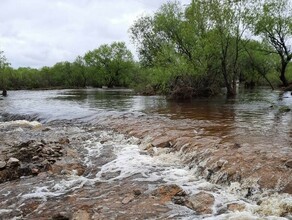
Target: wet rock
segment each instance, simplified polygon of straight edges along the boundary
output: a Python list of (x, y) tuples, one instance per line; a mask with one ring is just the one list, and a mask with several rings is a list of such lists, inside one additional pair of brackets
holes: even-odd
[(228, 204), (227, 207), (228, 210), (233, 212), (238, 211), (244, 211), (246, 207), (245, 204), (233, 203), (232, 204)]
[(32, 174), (36, 175), (40, 172), (39, 169), (35, 168), (32, 168), (31, 171)]
[(19, 148), (23, 148), (24, 147), (25, 148), (29, 146), (31, 144), (35, 142), (34, 140), (30, 140), (26, 142), (24, 142), (22, 143), (17, 146)]
[(284, 188), (282, 191), (284, 193), (292, 194), (292, 182), (289, 182)]
[(234, 149), (238, 149), (241, 148), (241, 145), (237, 143), (236, 142), (233, 146)]
[(60, 144), (69, 144), (70, 142), (68, 138), (60, 138), (59, 141)]
[(135, 196), (131, 194), (131, 195), (126, 196), (122, 201), (122, 204), (127, 204), (134, 200)]
[(181, 197), (186, 195), (186, 194), (182, 188), (174, 184), (170, 184), (172, 185), (167, 185), (161, 186), (153, 192), (152, 193), (153, 196), (158, 197), (159, 197), (162, 202), (167, 202), (172, 200), (174, 196), (175, 197)]
[(11, 167), (12, 166), (19, 166), (20, 165), (20, 161), (16, 158), (12, 157), (8, 160), (7, 165), (7, 166)]
[(89, 220), (90, 218), (90, 216), (88, 212), (84, 210), (79, 210), (73, 214), (72, 219), (73, 220)]
[(6, 162), (4, 161), (0, 161), (0, 170), (5, 168), (6, 166)]
[(189, 197), (186, 199), (185, 206), (195, 211), (197, 215), (198, 214), (212, 214), (212, 208), (214, 204), (215, 200), (214, 196), (208, 193), (202, 192), (201, 192), (197, 194)]
[(186, 200), (185, 197), (179, 196), (174, 196), (171, 200), (174, 204), (181, 205), (185, 205)]
[(56, 174), (69, 175), (76, 175), (80, 176), (84, 174), (85, 170), (85, 167), (78, 163), (74, 163), (68, 164), (64, 162), (60, 162), (59, 160), (59, 162), (52, 165), (51, 164), (51, 169), (52, 173)]
[(227, 163), (229, 162), (225, 160), (219, 160), (219, 162), (218, 160), (216, 164), (219, 169), (220, 169)]
[(52, 217), (52, 220), (69, 220), (70, 218), (68, 214), (66, 213), (59, 213), (55, 215)]
[(119, 176), (121, 173), (121, 171), (117, 171), (115, 172), (111, 172), (103, 173), (102, 172), (101, 177), (106, 180), (112, 179)]
[(39, 156), (33, 156), (32, 160), (35, 161), (39, 160), (40, 159)]
[(133, 190), (134, 195), (137, 196), (141, 195), (142, 194), (141, 190), (137, 189)]
[(166, 148), (171, 147), (171, 141), (169, 137), (165, 136), (166, 137), (160, 137), (156, 139), (152, 142), (152, 146), (153, 145), (158, 148)]
[(292, 168), (292, 159), (290, 160), (289, 160), (285, 162), (285, 166), (289, 168)]

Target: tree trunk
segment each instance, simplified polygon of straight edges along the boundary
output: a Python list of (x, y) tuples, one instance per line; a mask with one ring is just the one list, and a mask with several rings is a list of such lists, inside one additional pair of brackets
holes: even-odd
[(287, 87), (288, 86), (288, 82), (285, 75), (287, 66), (289, 64), (286, 62), (282, 62), (281, 71), (280, 78), (281, 82), (282, 80), (283, 86)]

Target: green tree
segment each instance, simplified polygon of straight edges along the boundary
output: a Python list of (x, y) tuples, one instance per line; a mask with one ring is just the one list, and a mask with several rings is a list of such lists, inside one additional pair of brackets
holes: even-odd
[(100, 84), (105, 85), (109, 87), (118, 86), (125, 86), (126, 79), (129, 74), (132, 70), (134, 66), (134, 63), (132, 54), (127, 48), (124, 42), (115, 42), (109, 45), (105, 44), (96, 49), (85, 54), (84, 59), (88, 67), (94, 67), (94, 70), (97, 76), (101, 81)]
[(1, 76), (0, 81), (1, 85), (0, 85), (2, 89), (5, 89), (7, 85), (5, 84), (7, 84), (6, 80), (4, 76), (6, 68), (9, 67), (9, 64), (5, 56), (3, 51), (0, 51), (0, 78)]
[(85, 61), (82, 56), (77, 56), (77, 57), (73, 63), (72, 64), (72, 68), (74, 85), (78, 87), (86, 87), (88, 82), (88, 74), (87, 74)]
[(255, 7), (253, 7), (257, 10), (253, 13), (257, 16), (254, 16), (254, 32), (256, 35), (261, 36), (264, 41), (268, 43), (272, 47), (265, 51), (268, 53), (274, 53), (278, 55), (280, 59), (280, 63), (277, 68), (277, 69), (280, 74), (279, 76), (284, 86), (288, 86), (288, 82), (286, 76), (287, 67), (292, 58), (292, 4), (291, 0), (268, 0), (263, 2), (258, 0)]

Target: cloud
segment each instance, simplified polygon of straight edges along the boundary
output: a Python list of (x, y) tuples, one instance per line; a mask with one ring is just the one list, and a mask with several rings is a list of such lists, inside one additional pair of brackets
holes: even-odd
[(133, 46), (129, 42), (128, 29), (139, 16), (146, 13), (153, 13), (159, 6), (168, 0), (81, 0), (1, 0), (0, 27), (0, 49), (4, 51), (7, 58), (13, 67), (26, 66), (35, 67), (50, 66), (60, 61), (73, 61), (78, 55), (82, 55), (89, 50), (96, 48), (100, 45), (106, 43), (110, 43), (114, 41), (125, 41), (130, 48), (134, 50)]

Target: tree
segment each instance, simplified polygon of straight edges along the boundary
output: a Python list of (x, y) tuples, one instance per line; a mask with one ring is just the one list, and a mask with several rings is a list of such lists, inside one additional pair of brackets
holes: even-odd
[(102, 85), (105, 85), (109, 87), (118, 86), (125, 86), (125, 79), (130, 72), (134, 66), (134, 63), (132, 54), (127, 48), (124, 42), (115, 42), (109, 45), (105, 44), (96, 49), (85, 54), (84, 59), (88, 67), (92, 66), (95, 67), (95, 71), (98, 76), (102, 81)]
[(220, 63), (220, 67), (221, 73), (223, 77), (225, 85), (227, 89), (227, 96), (231, 97), (236, 95), (236, 83), (239, 78), (240, 72), (241, 71), (240, 66), (241, 58), (244, 50), (244, 46), (248, 41), (244, 40), (244, 34), (247, 28), (246, 18), (249, 12), (247, 5), (247, 1), (243, 0), (242, 1), (232, 0), (209, 0), (207, 6), (209, 9), (209, 13), (210, 17), (209, 22), (211, 26), (212, 32), (212, 38), (210, 42), (213, 48), (218, 51)]
[(77, 57), (73, 63), (72, 64), (72, 70), (74, 78), (74, 85), (80, 87), (86, 87), (88, 82), (88, 75), (86, 71), (85, 64), (86, 66), (85, 61), (81, 56), (77, 56)]
[(262, 37), (262, 39), (270, 45), (271, 49), (265, 51), (269, 54), (273, 53), (277, 54), (280, 59), (280, 63), (277, 68), (277, 69), (280, 74), (279, 76), (284, 86), (288, 86), (288, 82), (286, 77), (286, 73), (287, 67), (292, 58), (292, 4), (291, 0), (268, 0), (263, 2), (258, 0), (255, 14), (254, 31), (255, 34)]
[(9, 67), (9, 64), (5, 56), (3, 51), (0, 51), (0, 75), (1, 79), (0, 77), (1, 82), (0, 80), (1, 85), (0, 85), (2, 89), (5, 89), (7, 85), (6, 84), (6, 80), (4, 76), (4, 72), (7, 67)]

